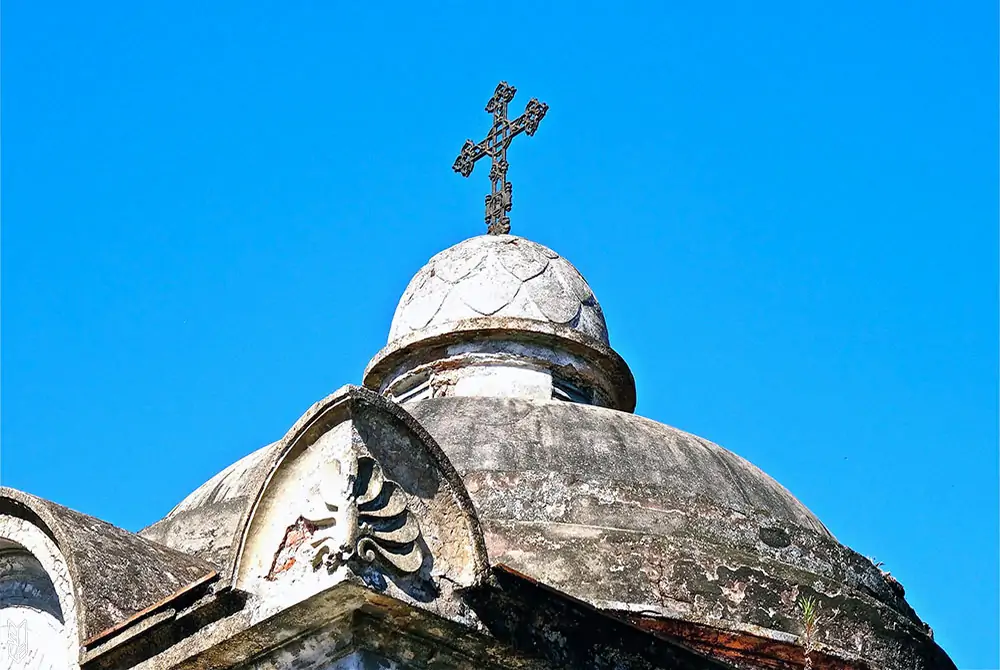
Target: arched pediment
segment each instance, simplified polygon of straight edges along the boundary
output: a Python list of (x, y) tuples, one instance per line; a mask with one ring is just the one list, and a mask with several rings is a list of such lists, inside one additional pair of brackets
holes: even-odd
[(364, 388), (345, 387), (309, 409), (283, 438), (245, 523), (234, 573), (235, 586), (256, 595), (261, 617), (280, 610), (346, 580), (363, 583), (372, 590), (434, 610), (443, 609), (451, 591), (478, 583), (489, 566), (476, 514), (461, 479), (437, 444), (403, 408)]

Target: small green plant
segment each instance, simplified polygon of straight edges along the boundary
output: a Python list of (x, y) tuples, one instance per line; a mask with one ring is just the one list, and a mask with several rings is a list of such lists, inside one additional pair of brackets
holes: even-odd
[(804, 670), (812, 670), (812, 664), (811, 653), (814, 649), (815, 645), (815, 635), (819, 621), (818, 610), (819, 612), (819, 605), (813, 597), (800, 597), (798, 604), (802, 614), (804, 653), (805, 657)]

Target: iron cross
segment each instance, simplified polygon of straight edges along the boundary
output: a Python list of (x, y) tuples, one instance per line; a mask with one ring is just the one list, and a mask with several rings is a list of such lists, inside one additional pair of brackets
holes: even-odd
[(501, 81), (486, 106), (485, 111), (494, 115), (493, 124), (485, 139), (477, 144), (470, 140), (466, 141), (454, 163), (453, 170), (465, 177), (471, 176), (476, 161), (488, 155), (492, 161), (490, 176), (493, 191), (485, 198), (485, 218), (489, 234), (497, 235), (510, 233), (510, 220), (507, 214), (512, 209), (512, 187), (506, 178), (508, 167), (506, 152), (513, 138), (523, 132), (529, 136), (534, 135), (549, 106), (533, 98), (527, 103), (524, 114), (512, 121), (507, 118), (507, 107), (514, 97), (516, 88)]

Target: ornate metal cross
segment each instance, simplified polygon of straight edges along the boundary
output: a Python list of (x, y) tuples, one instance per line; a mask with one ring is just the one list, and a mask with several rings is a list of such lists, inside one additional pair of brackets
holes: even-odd
[(510, 220), (507, 214), (512, 209), (512, 187), (506, 178), (508, 167), (506, 152), (513, 138), (523, 132), (529, 136), (534, 135), (549, 106), (533, 98), (527, 103), (524, 114), (512, 121), (507, 118), (507, 107), (514, 97), (516, 88), (501, 81), (484, 109), (494, 116), (493, 124), (485, 139), (477, 144), (470, 140), (466, 141), (454, 163), (453, 170), (465, 177), (471, 176), (476, 161), (488, 155), (492, 160), (490, 175), (492, 191), (485, 199), (485, 218), (489, 234), (499, 235), (510, 233)]

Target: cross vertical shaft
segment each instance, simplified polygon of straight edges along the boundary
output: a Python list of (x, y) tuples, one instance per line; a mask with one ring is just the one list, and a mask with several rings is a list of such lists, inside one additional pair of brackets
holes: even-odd
[(485, 218), (489, 234), (499, 235), (510, 233), (510, 220), (507, 215), (512, 209), (512, 185), (507, 179), (508, 164), (506, 153), (513, 138), (522, 133), (532, 137), (549, 106), (533, 98), (527, 104), (524, 113), (516, 119), (509, 121), (507, 112), (509, 104), (513, 99), (517, 89), (502, 81), (485, 107), (486, 112), (493, 114), (493, 123), (485, 139), (477, 143), (467, 139), (453, 165), (453, 170), (466, 177), (470, 176), (477, 161), (488, 156), (492, 162), (490, 171), (491, 193), (485, 197)]

